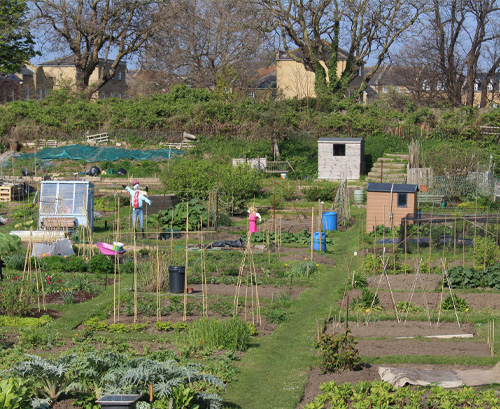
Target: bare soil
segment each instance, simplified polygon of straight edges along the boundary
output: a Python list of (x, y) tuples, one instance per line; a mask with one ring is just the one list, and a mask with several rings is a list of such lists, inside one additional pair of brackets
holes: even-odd
[[(94, 294), (84, 291), (78, 291), (80, 292), (75, 292), (73, 293), (74, 297), (74, 303), (81, 303), (92, 299), (96, 296)], [(48, 304), (64, 304), (64, 300), (61, 294), (59, 293), (51, 293), (45, 295), (45, 302)], [(112, 285), (112, 279), (111, 281), (110, 285), (111, 283)]]
[[(430, 309), (437, 309), (443, 299), (450, 294), (450, 290), (445, 286), (443, 293), (440, 292), (442, 278), (440, 275), (430, 274), (401, 274), (397, 275), (388, 275), (390, 287), (393, 293), (394, 300), (396, 304), (401, 301), (409, 301), (413, 304), (425, 308), (427, 304)], [(500, 295), (493, 293), (469, 293), (458, 290), (453, 290), (453, 294), (457, 295), (465, 300), (470, 308), (474, 310), (479, 310), (500, 309)], [(367, 277), (367, 281), (370, 289), (374, 291), (378, 288), (378, 294), (380, 301), (380, 306), (386, 309), (393, 309), (393, 304), (386, 278), (380, 275)], [(355, 297), (362, 295), (360, 290), (351, 290), (348, 294), (351, 300)], [(411, 289), (414, 288), (413, 296), (411, 296)], [(345, 299), (342, 304), (345, 305)]]
[[(428, 322), (418, 321), (399, 322), (393, 321), (383, 321), (371, 322), (367, 324), (363, 323), (357, 323), (351, 321), (349, 329), (354, 337), (369, 338), (375, 338), (420, 337), (429, 336), (450, 335), (477, 334), (473, 325), (469, 323), (463, 324), (462, 323), (460, 329), (456, 323), (444, 322), (428, 324)], [(333, 323), (326, 328), (328, 333), (336, 332), (337, 333), (343, 331), (343, 326), (339, 328), (334, 328)]]

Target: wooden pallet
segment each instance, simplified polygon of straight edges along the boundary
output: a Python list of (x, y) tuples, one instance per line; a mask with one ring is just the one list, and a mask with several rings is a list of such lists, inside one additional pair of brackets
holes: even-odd
[(3, 185), (1, 186), (0, 187), (0, 202), (9, 202), (14, 200), (18, 200), (22, 198), (23, 189), (22, 185)]
[(44, 217), (42, 224), (42, 228), (45, 230), (61, 230), (74, 229), (76, 224), (74, 218), (64, 217)]

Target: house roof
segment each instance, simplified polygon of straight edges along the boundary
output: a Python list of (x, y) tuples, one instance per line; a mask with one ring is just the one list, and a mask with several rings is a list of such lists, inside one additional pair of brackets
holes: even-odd
[(21, 79), (19, 78), (14, 74), (8, 74), (4, 75), (0, 75), (0, 81), (11, 82), (21, 82)]
[[(293, 54), (296, 57), (302, 59), (304, 58), (304, 54), (302, 50), (298, 48), (294, 49), (289, 52), (284, 51), (280, 51), (278, 54), (278, 60), (293, 60), (289, 55), (289, 53)], [(344, 50), (339, 47), (338, 50), (338, 56), (339, 60), (347, 60), (348, 56), (348, 52)], [(329, 52), (328, 47), (325, 48), (327, 48), (326, 55), (327, 53), (326, 58), (328, 58), (330, 53)]]
[(380, 183), (368, 183), (367, 192), (386, 192), (390, 193), (392, 188), (392, 193), (416, 193), (418, 189), (418, 185), (414, 184), (402, 184)]
[[(68, 55), (70, 56), (65, 56), (60, 58), (44, 62), (39, 65), (43, 67), (46, 66), (51, 66), (66, 67), (75, 66), (75, 55)], [(103, 58), (99, 58), (99, 63), (103, 63), (105, 61)], [(108, 59), (108, 62), (112, 62), (114, 60), (112, 59)], [(127, 65), (124, 63), (120, 62), (120, 65)]]
[[(385, 85), (398, 86), (404, 86), (408, 85), (408, 74), (409, 74), (405, 68), (397, 66), (387, 66), (381, 66), (370, 80), (368, 85), (375, 86), (381, 86)], [(365, 72), (370, 72), (374, 67), (365, 67)]]
[(327, 143), (332, 142), (354, 143), (358, 143), (362, 142), (365, 138), (345, 138), (327, 137), (322, 137), (318, 139), (318, 143), (323, 143), (323, 142)]
[(257, 70), (257, 75), (251, 83), (249, 88), (256, 89), (276, 89), (277, 85), (277, 69), (276, 65), (272, 65), (272, 66), (264, 68)]

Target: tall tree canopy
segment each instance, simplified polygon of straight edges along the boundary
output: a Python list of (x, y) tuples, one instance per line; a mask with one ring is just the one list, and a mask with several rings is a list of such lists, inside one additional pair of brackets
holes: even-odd
[[(31, 0), (36, 8), (34, 19), (47, 34), (48, 38), (54, 49), (73, 54), (76, 68), (76, 85), (78, 90), (84, 92), (89, 97), (100, 88), (114, 76), (120, 62), (129, 57), (136, 52), (147, 42), (158, 27), (164, 9), (168, 0)], [(102, 60), (104, 60), (98, 81), (94, 83), (89, 82), (91, 76)]]
[(172, 0), (169, 10), (170, 16), (166, 16), (161, 29), (157, 32), (153, 41), (149, 43), (142, 55), (141, 64), (144, 68), (150, 68), (163, 71), (169, 76), (172, 83), (180, 82), (199, 87), (212, 87), (216, 86), (227, 88), (244, 83), (254, 74), (254, 70), (264, 52), (264, 45), (266, 41), (265, 30), (262, 30), (266, 18), (261, 7), (250, 1), (220, 0)]
[[(291, 58), (303, 64), (307, 71), (315, 72), (316, 80), (315, 87), (317, 96), (336, 94), (343, 95), (348, 87), (360, 75), (360, 69), (370, 57), (375, 60), (374, 69), (365, 75), (359, 89), (363, 89), (386, 58), (390, 48), (402, 35), (410, 27), (416, 22), (425, 9), (427, 0), (259, 0), (273, 16), (276, 29), (280, 32), (284, 47)], [(339, 46), (347, 50), (346, 69), (341, 73), (337, 73), (337, 60)], [(298, 48), (302, 53), (292, 53), (293, 48)], [(326, 64), (327, 70), (321, 63)]]
[(16, 72), (33, 57), (36, 55), (33, 38), (27, 27), (27, 22), (25, 16), (28, 8), (23, 0), (0, 0), (0, 73), (3, 74)]

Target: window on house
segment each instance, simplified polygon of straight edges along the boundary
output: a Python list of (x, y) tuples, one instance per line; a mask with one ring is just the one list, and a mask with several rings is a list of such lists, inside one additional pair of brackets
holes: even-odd
[(43, 89), (39, 89), (39, 100), (42, 100), (43, 98)]
[(11, 101), (12, 103), (15, 99), (15, 91), (13, 90), (11, 90)]
[(398, 193), (398, 198), (397, 207), (407, 207), (407, 193)]
[(30, 96), (29, 87), (26, 87), (25, 90), (25, 99), (28, 100)]
[(333, 147), (333, 156), (345, 156), (345, 144), (334, 144)]
[(122, 96), (122, 94), (118, 92), (117, 94), (116, 92), (116, 97), (119, 98), (123, 97)]
[(474, 91), (478, 91), (479, 89), (479, 85), (480, 84), (476, 83), (474, 85)]
[(487, 88), (488, 91), (492, 91), (493, 89), (493, 85), (490, 81), (490, 83), (488, 83)]
[(121, 81), (122, 79), (122, 73), (120, 70), (118, 73), (118, 81)]

